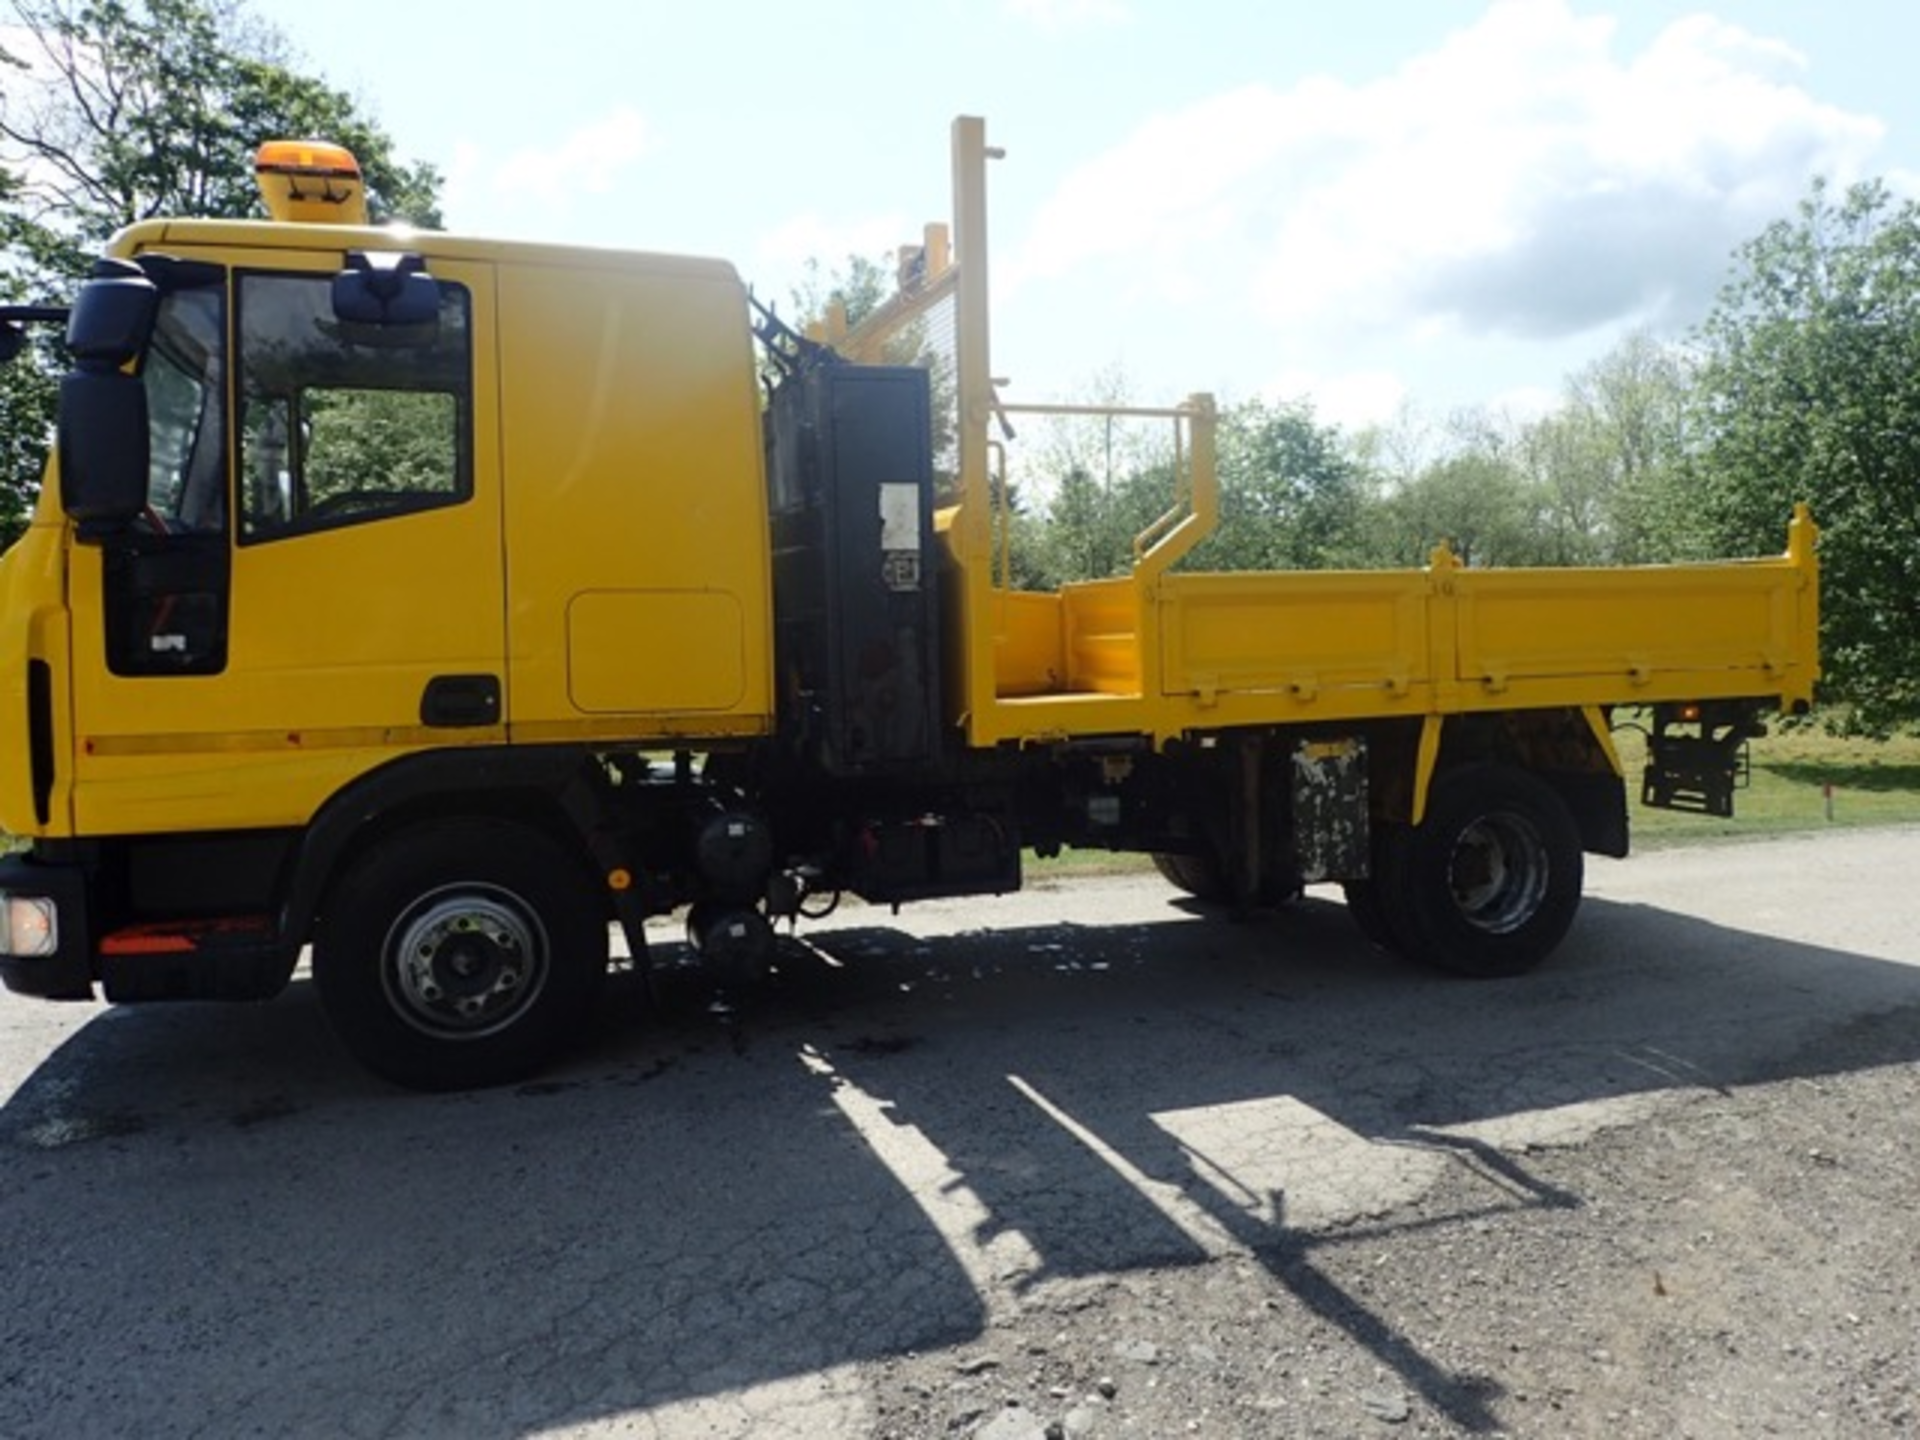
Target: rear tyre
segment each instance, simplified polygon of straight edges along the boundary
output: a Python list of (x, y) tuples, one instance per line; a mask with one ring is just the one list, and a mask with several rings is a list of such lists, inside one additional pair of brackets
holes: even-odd
[(1409, 832), (1407, 826), (1378, 820), (1373, 825), (1369, 878), (1344, 882), (1343, 889), (1349, 912), (1364, 936), (1376, 947), (1394, 954), (1406, 954), (1404, 903), (1404, 861)]
[(1537, 776), (1509, 765), (1477, 764), (1446, 772), (1435, 779), (1424, 823), (1403, 833), (1381, 893), (1387, 924), (1409, 955), (1455, 973), (1487, 977), (1519, 975), (1538, 966), (1565, 936), (1579, 905), (1583, 883), (1583, 859), (1577, 827), (1560, 797)]
[(1152, 857), (1154, 864), (1165, 879), (1178, 888), (1197, 899), (1210, 902), (1224, 902), (1232, 897), (1225, 877), (1210, 855), (1186, 853), (1155, 853)]
[[(1171, 883), (1197, 900), (1213, 904), (1232, 904), (1236, 902), (1235, 888), (1213, 854), (1155, 853), (1152, 858), (1157, 869)], [(1270, 868), (1246, 902), (1254, 906), (1281, 907), (1299, 898), (1304, 888), (1296, 875)]]
[(315, 946), (314, 977), (324, 1009), (343, 1042), (367, 1068), (401, 1085), (424, 1090), (466, 1089), (512, 1082), (534, 1072), (580, 1031), (606, 972), (609, 951), (605, 907), (586, 870), (543, 832), (521, 824), (489, 819), (437, 822), (401, 832), (382, 842), (348, 872), (330, 896)]

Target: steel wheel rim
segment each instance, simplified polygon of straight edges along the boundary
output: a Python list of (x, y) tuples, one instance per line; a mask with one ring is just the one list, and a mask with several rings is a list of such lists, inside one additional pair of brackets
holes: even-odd
[(537, 1001), (550, 972), (550, 945), (540, 920), (514, 893), (495, 887), (468, 883), (440, 888), (420, 898), (399, 917), (389, 931), (382, 953), (382, 981), (394, 1012), (415, 1029), (438, 1038), (471, 1040), (493, 1035), (513, 1024)]
[(1462, 831), (1455, 843), (1448, 867), (1449, 890), (1462, 920), (1486, 934), (1503, 935), (1519, 930), (1539, 912), (1549, 888), (1551, 862), (1541, 833), (1531, 821), (1515, 813), (1481, 816)]

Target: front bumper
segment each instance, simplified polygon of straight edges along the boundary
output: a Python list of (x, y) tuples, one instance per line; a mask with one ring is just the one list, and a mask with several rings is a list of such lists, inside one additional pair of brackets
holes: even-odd
[(17, 993), (51, 999), (93, 999), (92, 944), (88, 899), (88, 871), (77, 865), (44, 862), (25, 856), (0, 858), (0, 905), (11, 897), (30, 897), (51, 903), (55, 920), (55, 939), (51, 953), (27, 955), (0, 953), (0, 984)]

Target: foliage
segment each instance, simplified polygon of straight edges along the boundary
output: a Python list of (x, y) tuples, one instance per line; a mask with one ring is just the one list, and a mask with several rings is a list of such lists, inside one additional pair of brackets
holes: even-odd
[(1363, 471), (1350, 457), (1337, 430), (1320, 424), (1306, 402), (1275, 404), (1255, 400), (1228, 408), (1221, 416), (1218, 447), (1221, 523), (1215, 534), (1195, 552), (1189, 568), (1266, 570), (1335, 568), (1359, 563), (1364, 557), (1363, 531), (1369, 494)]
[(304, 446), (309, 453), (304, 478), (310, 506), (357, 493), (451, 494), (456, 488), (455, 457), (457, 452), (455, 402), (451, 395), (434, 392), (338, 389), (309, 391)]
[[(27, 339), (36, 348), (24, 352), (11, 363), (0, 362), (0, 548), (10, 545), (24, 529), (36, 495), (52, 425), (54, 397), (50, 343), (30, 330)], [(0, 167), (0, 238), (9, 261), (0, 271), (0, 304), (26, 302), (29, 298), (27, 283), (20, 271), (34, 234), (13, 208), (19, 185), (10, 171)]]
[(1838, 198), (1818, 183), (1793, 218), (1776, 222), (1738, 252), (1734, 274), (1701, 332), (1702, 362), (1694, 396), (1694, 418), (1703, 438), (1697, 462), (1704, 518), (1713, 544), (1736, 553), (1776, 552), (1791, 503), (1809, 501), (1821, 526), (1824, 694), (1846, 723), (1871, 734), (1920, 725), (1920, 203), (1896, 200), (1883, 184), (1857, 184)]
[(1536, 557), (1540, 563), (1562, 565), (1629, 564), (1678, 559), (1701, 552), (1695, 508), (1687, 503), (1684, 464), (1687, 448), (1688, 365), (1682, 353), (1639, 330), (1567, 381), (1561, 407), (1525, 427), (1519, 438), (1520, 461), (1535, 488)]
[(1434, 545), (1445, 541), (1464, 564), (1478, 566), (1507, 566), (1533, 563), (1537, 553), (1526, 477), (1502, 445), (1469, 448), (1436, 462), (1382, 500), (1373, 529), (1375, 545), (1384, 544), (1390, 564), (1423, 565)]
[[(1347, 455), (1337, 431), (1317, 424), (1308, 405), (1253, 401), (1225, 409), (1218, 418), (1217, 453), (1221, 524), (1180, 566), (1185, 569), (1319, 568), (1354, 563), (1360, 554), (1366, 488), (1364, 473)], [(1039, 435), (1038, 453), (1026, 462), (1039, 477), (1045, 499), (1042, 512), (1016, 531), (1016, 565), (1026, 556), (1025, 584), (1037, 589), (1120, 574), (1132, 563), (1134, 539), (1173, 505), (1178, 486), (1166, 423), (1079, 415), (1054, 421)], [(1125, 407), (1125, 377), (1111, 372), (1096, 378), (1090, 404)]]
[(1016, 584), (1021, 588), (1050, 589), (1075, 581), (1107, 578), (1124, 573), (1133, 564), (1133, 539), (1167, 508), (1175, 486), (1169, 467), (1161, 465), (1126, 471), (1115, 477), (1098, 476), (1078, 463), (1052, 481), (1042, 515), (1016, 529), (1015, 556)]
[(84, 260), (85, 250), (125, 224), (160, 215), (233, 216), (261, 214), (250, 162), (258, 143), (274, 136), (323, 135), (351, 148), (362, 165), (373, 217), (436, 225), (437, 173), (429, 166), (399, 164), (390, 138), (359, 114), (350, 97), (269, 58), (278, 44), (266, 32), (245, 33), (234, 15), (202, 0), (9, 0), (27, 38), (5, 55), (22, 77), (0, 114), (0, 141), (22, 179), (19, 200), (28, 219), (66, 243), (69, 274)]
[(1518, 421), (1482, 410), (1457, 411), (1442, 427), (1424, 423), (1416, 411), (1404, 410), (1392, 424), (1361, 431), (1347, 447), (1365, 476), (1358, 548), (1367, 564), (1403, 566), (1424, 563), (1434, 544), (1446, 539), (1467, 564), (1509, 566), (1638, 564), (1700, 557), (1707, 552), (1696, 506), (1689, 495), (1691, 365), (1683, 351), (1636, 331), (1566, 381), (1558, 405), (1534, 419)]
[[(287, 66), (278, 35), (248, 19), (238, 7), (202, 0), (9, 0), (13, 21), (0, 60), (0, 237), (6, 245), (0, 295), (49, 303), (65, 298), (103, 240), (128, 223), (162, 214), (234, 217), (262, 214), (252, 175), (252, 153), (260, 141), (277, 136), (324, 135), (352, 148), (361, 164), (374, 217), (435, 226), (439, 177), (431, 166), (401, 163), (392, 140), (344, 94)], [(0, 543), (10, 540), (36, 489), (52, 415), (54, 355), (45, 346), (0, 373)]]
[(0, 548), (7, 546), (23, 532), (32, 509), (50, 437), (55, 389), (48, 367), (33, 363), (24, 355), (17, 362), (0, 367)]
[(811, 323), (825, 319), (832, 307), (839, 305), (849, 327), (857, 326), (895, 293), (895, 276), (886, 266), (870, 257), (849, 253), (839, 265), (827, 268), (815, 257), (805, 263), (803, 277), (789, 297), (798, 320), (795, 328), (805, 329)]

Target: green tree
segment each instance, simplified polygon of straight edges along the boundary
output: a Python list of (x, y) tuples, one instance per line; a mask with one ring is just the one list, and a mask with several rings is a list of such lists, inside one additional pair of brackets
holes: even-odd
[[(24, 529), (34, 502), (51, 431), (54, 405), (53, 348), (49, 335), (25, 330), (26, 349), (10, 363), (0, 358), (0, 549), (11, 543)], [(29, 302), (28, 269), (40, 239), (38, 229), (25, 221), (14, 208), (19, 186), (11, 172), (0, 167), (0, 257), (0, 306)]]
[(1697, 558), (1705, 553), (1688, 465), (1693, 440), (1690, 417), (1693, 365), (1685, 349), (1659, 341), (1650, 331), (1636, 330), (1574, 377), (1568, 386), (1568, 408), (1582, 418), (1605, 466), (1600, 517), (1608, 532), (1601, 558), (1609, 562), (1631, 564)]
[(1516, 459), (1516, 446), (1484, 416), (1455, 417), (1455, 444), (1440, 458), (1425, 464), (1417, 474), (1397, 484), (1383, 497), (1373, 517), (1371, 532), (1377, 560), (1396, 565), (1425, 565), (1433, 547), (1445, 540), (1465, 564), (1482, 567), (1542, 564), (1546, 556), (1539, 513), (1540, 493)]
[(437, 226), (438, 174), (430, 165), (402, 165), (388, 136), (359, 113), (349, 96), (283, 65), (277, 35), (205, 0), (9, 0), (23, 38), (0, 54), (17, 75), (0, 110), (0, 154), (22, 178), (17, 201), (28, 219), (73, 247), (69, 272), (101, 238), (128, 223), (160, 215), (235, 216), (263, 214), (252, 174), (252, 152), (265, 138), (318, 135), (348, 146), (361, 164), (373, 218)]
[(1480, 566), (1540, 564), (1537, 488), (1526, 472), (1524, 447), (1514, 425), (1479, 408), (1458, 410), (1439, 423), (1411, 407), (1404, 407), (1391, 423), (1362, 429), (1347, 448), (1360, 479), (1361, 495), (1353, 530), (1356, 564), (1369, 567), (1425, 566), (1435, 545), (1448, 541), (1467, 563)]
[(1631, 564), (1688, 557), (1700, 550), (1696, 506), (1688, 504), (1686, 476), (1689, 371), (1683, 353), (1638, 330), (1568, 380), (1560, 407), (1521, 429), (1516, 457), (1534, 490), (1537, 559), (1550, 564)]
[(1229, 407), (1221, 416), (1218, 444), (1220, 523), (1214, 535), (1195, 551), (1187, 568), (1252, 570), (1336, 568), (1358, 564), (1364, 553), (1363, 532), (1369, 493), (1364, 470), (1352, 459), (1338, 430), (1318, 424), (1309, 403), (1272, 403), (1255, 400)]
[(810, 323), (824, 320), (832, 306), (840, 306), (849, 327), (857, 326), (877, 310), (895, 293), (895, 276), (886, 266), (871, 258), (850, 252), (841, 263), (828, 268), (816, 256), (805, 261), (803, 276), (789, 298), (800, 320), (796, 328), (805, 329)]
[(1817, 183), (1792, 218), (1774, 223), (1737, 253), (1734, 273), (1700, 332), (1702, 359), (1695, 399), (1702, 511), (1712, 543), (1732, 553), (1772, 553), (1781, 547), (1788, 510), (1797, 499), (1811, 502), (1821, 527), (1824, 698), (1838, 703), (1837, 723), (1873, 734), (1920, 725), (1920, 203), (1897, 199), (1878, 181), (1838, 194)]
[(49, 442), (54, 389), (48, 367), (23, 355), (16, 363), (0, 366), (0, 549), (11, 543), (25, 529), (35, 498)]
[(1588, 408), (1572, 405), (1554, 411), (1523, 427), (1515, 450), (1531, 494), (1539, 557), (1545, 563), (1557, 565), (1588, 565), (1604, 563), (1612, 554), (1608, 509), (1615, 478), (1612, 462), (1615, 458), (1599, 418)]
[(1035, 576), (1050, 588), (1072, 581), (1104, 578), (1120, 572), (1130, 560), (1130, 533), (1123, 534), (1108, 487), (1086, 469), (1076, 465), (1056, 481), (1046, 507), (1044, 527), (1031, 536), (1037, 550), (1034, 566)]
[[(8, 0), (13, 19), (0, 60), (0, 238), (7, 242), (0, 291), (16, 301), (64, 299), (104, 238), (128, 223), (159, 215), (238, 217), (263, 213), (252, 177), (252, 153), (261, 141), (278, 136), (321, 135), (349, 146), (361, 164), (373, 217), (436, 226), (439, 177), (430, 165), (401, 163), (393, 141), (341, 92), (288, 66), (281, 38), (233, 5), (200, 0)], [(23, 357), (0, 382), (0, 538), (10, 540), (38, 485), (40, 460), (51, 425), (50, 351), (36, 347), (39, 375)]]

